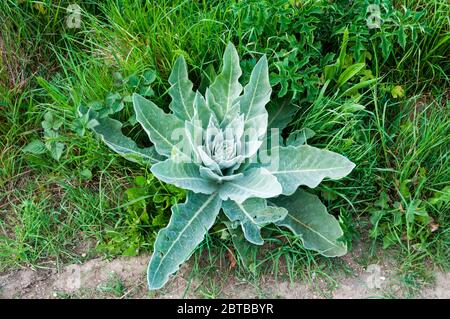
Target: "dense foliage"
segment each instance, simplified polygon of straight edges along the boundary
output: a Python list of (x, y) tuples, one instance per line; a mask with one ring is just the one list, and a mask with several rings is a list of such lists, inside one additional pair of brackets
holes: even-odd
[[(240, 57), (241, 83), (249, 83), (251, 75), (261, 56), (265, 54), (272, 93), (267, 104), (268, 128), (282, 128), (279, 145), (312, 146), (342, 154), (358, 165), (346, 179), (325, 181), (309, 192), (322, 200), (331, 214), (336, 216), (343, 231), (342, 241), (350, 250), (361, 238), (371, 257), (381, 247), (387, 248), (395, 246), (400, 255), (405, 282), (415, 284), (429, 268), (428, 261), (448, 267), (448, 226), (450, 165), (448, 156), (449, 130), (449, 3), (443, 0), (307, 1), (280, 0), (266, 1), (76, 1), (81, 9), (80, 27), (67, 28), (67, 6), (73, 2), (64, 0), (24, 1), (7, 0), (0, 3), (1, 36), (0, 47), (0, 270), (27, 265), (41, 266), (48, 262), (79, 262), (100, 252), (106, 255), (133, 255), (152, 250), (156, 235), (169, 222), (172, 208), (184, 201), (186, 193), (183, 189), (160, 181), (137, 157), (126, 157), (139, 162), (135, 164), (115, 155), (90, 132), (98, 122), (107, 121), (127, 139), (131, 138), (139, 149), (148, 149), (150, 158), (156, 155), (153, 144), (135, 116), (133, 97), (137, 94), (156, 103), (167, 115), (171, 108), (170, 77), (180, 55), (184, 57), (194, 89), (203, 96), (217, 75), (227, 42), (233, 42)], [(254, 276), (267, 268), (276, 269), (281, 259), (289, 276), (306, 273), (302, 269), (318, 268), (323, 274), (323, 260), (308, 250), (299, 237), (272, 223), (260, 231), (267, 245), (242, 249), (243, 234), (229, 224), (216, 223), (196, 250), (194, 264), (211, 265), (197, 269), (211, 271), (216, 257), (220, 265), (235, 262)], [(79, 242), (94, 242), (85, 258), (80, 255)], [(89, 117), (88, 109), (98, 114), (98, 120)], [(217, 221), (227, 222), (226, 216), (219, 214)]]

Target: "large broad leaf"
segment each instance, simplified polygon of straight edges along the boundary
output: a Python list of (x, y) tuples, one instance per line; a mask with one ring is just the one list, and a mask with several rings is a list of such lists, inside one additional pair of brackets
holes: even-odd
[(172, 207), (172, 216), (168, 226), (160, 231), (157, 236), (154, 247), (154, 251), (148, 267), (148, 284), (150, 289), (159, 289), (166, 283), (170, 275), (178, 270), (180, 265), (189, 258), (193, 251), (202, 240), (207, 232), (213, 225), (221, 207), (221, 200), (217, 194), (206, 195), (200, 194), (188, 193), (187, 200), (185, 204), (176, 205)]
[(153, 142), (158, 153), (170, 157), (175, 155), (181, 157), (189, 158), (189, 154), (178, 145), (180, 141), (174, 139), (185, 136), (184, 122), (180, 120), (172, 114), (167, 114), (152, 102), (139, 95), (134, 93), (132, 97), (134, 109), (136, 114), (136, 119), (142, 126), (146, 132), (150, 140)]
[(258, 137), (264, 136), (267, 130), (268, 114), (264, 106), (269, 102), (271, 93), (271, 87), (269, 81), (267, 61), (266, 56), (263, 56), (254, 67), (248, 84), (244, 88), (244, 93), (240, 99), (240, 103), (241, 113), (245, 115), (245, 130), (252, 129), (256, 131)]
[(223, 202), (223, 210), (226, 216), (233, 222), (239, 222), (242, 228), (245, 238), (252, 243), (258, 245), (262, 245), (264, 241), (263, 240), (260, 233), (260, 229), (267, 224), (276, 222), (284, 219), (287, 213), (287, 210), (281, 207), (267, 206), (266, 200), (261, 198), (251, 198), (242, 203), (237, 203), (230, 200)]
[(159, 179), (167, 183), (198, 193), (210, 194), (216, 191), (218, 185), (214, 182), (201, 176), (198, 165), (194, 163), (187, 163), (179, 162), (170, 159), (156, 164), (151, 167), (151, 172)]
[[(239, 63), (239, 58), (236, 50), (233, 44), (229, 43), (226, 48), (223, 57), (223, 64), (221, 72), (215, 79), (213, 84), (209, 88), (208, 90), (213, 97), (214, 103), (210, 107), (215, 113), (219, 121), (222, 121), (225, 115), (232, 106), (234, 101), (238, 98), (242, 91), (242, 86), (238, 80), (242, 73)], [(207, 95), (207, 100), (210, 101), (211, 97)]]
[(154, 147), (143, 148), (139, 148), (135, 142), (131, 138), (124, 136), (121, 130), (122, 124), (118, 121), (107, 117), (95, 119), (98, 124), (92, 128), (104, 142), (110, 148), (127, 159), (134, 162), (144, 164), (153, 164), (159, 162), (162, 158), (156, 151)]
[(266, 168), (278, 179), (283, 189), (283, 194), (288, 195), (294, 193), (297, 188), (301, 185), (305, 185), (311, 188), (315, 188), (324, 178), (339, 179), (349, 174), (356, 165), (342, 155), (327, 150), (323, 150), (307, 145), (303, 145), (295, 147), (291, 146), (285, 147), (279, 147), (271, 150), (272, 154), (278, 154), (278, 165), (272, 164)]
[(231, 181), (228, 181), (219, 186), (219, 195), (224, 200), (230, 199), (237, 202), (242, 203), (247, 199), (252, 197), (269, 198), (279, 195), (281, 193), (282, 189), (276, 177), (270, 174), (265, 168), (255, 167), (256, 168), (251, 168), (245, 171), (243, 176)]
[(170, 108), (177, 117), (182, 121), (187, 120), (192, 120), (194, 115), (194, 104), (195, 94), (192, 90), (193, 86), (192, 82), (189, 80), (188, 75), (186, 63), (184, 57), (180, 56), (176, 61), (173, 67), (171, 74), (169, 78), (169, 83), (173, 86), (169, 89), (169, 93), (172, 98), (172, 101), (170, 105)]
[(275, 205), (287, 209), (288, 213), (284, 219), (275, 224), (287, 227), (293, 232), (301, 238), (305, 248), (316, 251), (325, 256), (330, 257), (343, 256), (347, 251), (346, 244), (337, 240), (344, 234), (338, 222), (332, 215), (328, 214), (326, 208), (317, 196), (308, 193), (299, 189), (291, 196), (281, 196), (269, 201)]

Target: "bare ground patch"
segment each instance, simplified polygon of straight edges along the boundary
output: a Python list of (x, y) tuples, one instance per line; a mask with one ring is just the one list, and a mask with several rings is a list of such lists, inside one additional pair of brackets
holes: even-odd
[[(189, 266), (183, 266), (176, 276), (159, 292), (147, 292), (145, 274), (149, 255), (135, 257), (122, 257), (107, 261), (99, 258), (90, 260), (82, 264), (75, 264), (66, 266), (59, 271), (53, 270), (34, 270), (28, 269), (13, 271), (0, 275), (0, 298), (156, 298), (200, 298), (206, 296), (201, 293), (203, 283), (196, 278), (192, 278)], [(402, 286), (395, 274), (396, 270), (395, 265), (386, 263), (368, 265), (365, 269), (361, 267), (350, 267), (354, 272), (349, 275), (339, 275), (335, 278), (336, 284), (333, 288), (320, 287), (320, 282), (291, 282), (284, 280), (276, 280), (270, 276), (265, 276), (260, 279), (258, 284), (240, 281), (231, 276), (223, 281), (218, 296), (225, 298), (333, 298), (354, 299), (359, 298), (402, 297), (406, 296)], [(415, 297), (420, 298), (450, 298), (450, 274), (437, 271), (435, 275), (435, 283), (424, 287)], [(112, 289), (104, 289), (110, 285)]]

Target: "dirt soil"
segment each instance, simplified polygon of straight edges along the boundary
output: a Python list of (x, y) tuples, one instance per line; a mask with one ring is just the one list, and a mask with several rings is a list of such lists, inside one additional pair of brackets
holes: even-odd
[[(202, 283), (190, 279), (189, 266), (184, 265), (175, 277), (171, 279), (165, 288), (157, 292), (147, 292), (145, 274), (149, 255), (144, 255), (137, 257), (123, 257), (108, 261), (99, 258), (90, 260), (82, 264), (65, 266), (61, 271), (51, 270), (34, 270), (26, 269), (0, 274), (0, 298), (157, 298), (203, 298), (208, 296), (202, 288)], [(280, 280), (276, 281), (271, 277), (262, 277), (258, 286), (247, 282), (240, 282), (231, 277), (224, 281), (214, 296), (225, 298), (336, 298), (353, 299), (360, 298), (405, 297), (405, 292), (395, 275), (395, 266), (388, 264), (372, 264), (365, 268), (359, 266), (349, 261), (349, 265), (353, 272), (351, 275), (340, 275), (334, 279), (337, 283), (332, 287), (324, 287), (319, 282), (292, 282)], [(435, 275), (435, 283), (424, 287), (413, 297), (418, 298), (450, 298), (450, 274), (437, 271)]]

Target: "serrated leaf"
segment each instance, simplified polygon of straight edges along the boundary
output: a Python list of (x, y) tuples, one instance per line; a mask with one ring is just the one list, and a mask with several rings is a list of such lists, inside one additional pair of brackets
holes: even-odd
[(188, 75), (186, 63), (184, 57), (181, 55), (176, 61), (173, 67), (171, 74), (169, 78), (169, 82), (171, 86), (169, 90), (169, 93), (172, 99), (169, 107), (178, 118), (183, 121), (186, 120), (192, 120), (194, 115), (194, 104), (195, 94), (192, 90), (193, 86), (192, 82), (189, 80)]
[(178, 204), (172, 207), (172, 216), (168, 226), (159, 232), (154, 247), (154, 252), (149, 263), (148, 270), (148, 285), (150, 289), (160, 289), (168, 280), (170, 275), (177, 271), (182, 263), (188, 259), (196, 247), (203, 239), (208, 230), (212, 227), (220, 210), (221, 204), (221, 200), (217, 194), (206, 195), (200, 194), (188, 193), (187, 199), (185, 204)]
[(44, 144), (39, 140), (33, 140), (22, 149), (24, 152), (29, 153), (36, 155), (40, 155), (45, 153), (47, 150)]
[(189, 154), (187, 154), (182, 150), (180, 146), (176, 145), (178, 141), (173, 141), (173, 134), (177, 132), (184, 132), (184, 123), (172, 114), (167, 114), (152, 102), (135, 93), (133, 95), (133, 105), (135, 112), (137, 121), (139, 122), (146, 132), (149, 138), (153, 143), (158, 153), (165, 156), (170, 157), (175, 153), (187, 158), (189, 158)]
[(269, 200), (276, 206), (285, 208), (288, 212), (284, 220), (275, 223), (280, 226), (284, 226), (288, 228), (295, 234), (300, 236), (305, 248), (316, 251), (325, 256), (330, 257), (335, 257), (344, 255), (347, 251), (346, 244), (337, 240), (344, 234), (339, 224), (335, 217), (327, 213), (326, 207), (322, 204), (319, 198), (300, 189), (298, 189), (292, 196), (282, 196)]
[(123, 124), (116, 120), (107, 117), (92, 120), (90, 121), (95, 121), (95, 126), (91, 127), (99, 136), (107, 146), (120, 155), (133, 162), (144, 164), (153, 164), (159, 162), (162, 158), (156, 151), (154, 147), (143, 148), (139, 148), (135, 142), (131, 138), (124, 136), (121, 130)]
[(327, 150), (323, 150), (307, 145), (302, 145), (295, 147), (291, 146), (272, 149), (272, 153), (278, 154), (279, 160), (277, 164), (268, 166), (267, 169), (277, 178), (283, 189), (282, 194), (286, 195), (293, 194), (300, 185), (305, 185), (311, 188), (315, 188), (324, 178), (339, 179), (349, 174), (356, 165), (342, 155)]
[(187, 189), (197, 193), (211, 194), (217, 190), (217, 184), (210, 180), (204, 178), (200, 173), (198, 165), (193, 163), (179, 163), (169, 159), (167, 160), (156, 164), (152, 166), (151, 171), (157, 178), (167, 183), (172, 184), (181, 188)]
[(251, 198), (242, 203), (238, 203), (230, 200), (223, 202), (223, 210), (226, 216), (233, 222), (239, 222), (242, 228), (245, 238), (252, 243), (258, 245), (262, 245), (264, 242), (260, 234), (260, 229), (267, 224), (276, 222), (284, 219), (288, 211), (281, 207), (276, 207), (268, 206), (266, 200), (261, 198)]
[(51, 157), (57, 161), (59, 161), (62, 155), (62, 153), (66, 145), (60, 142), (51, 141), (47, 141), (45, 144), (45, 145), (51, 156)]
[(51, 130), (57, 130), (62, 126), (63, 122), (61, 119), (55, 119), (55, 118), (51, 112), (46, 112), (44, 115), (44, 121), (41, 122), (41, 124), (42, 128), (46, 131)]

